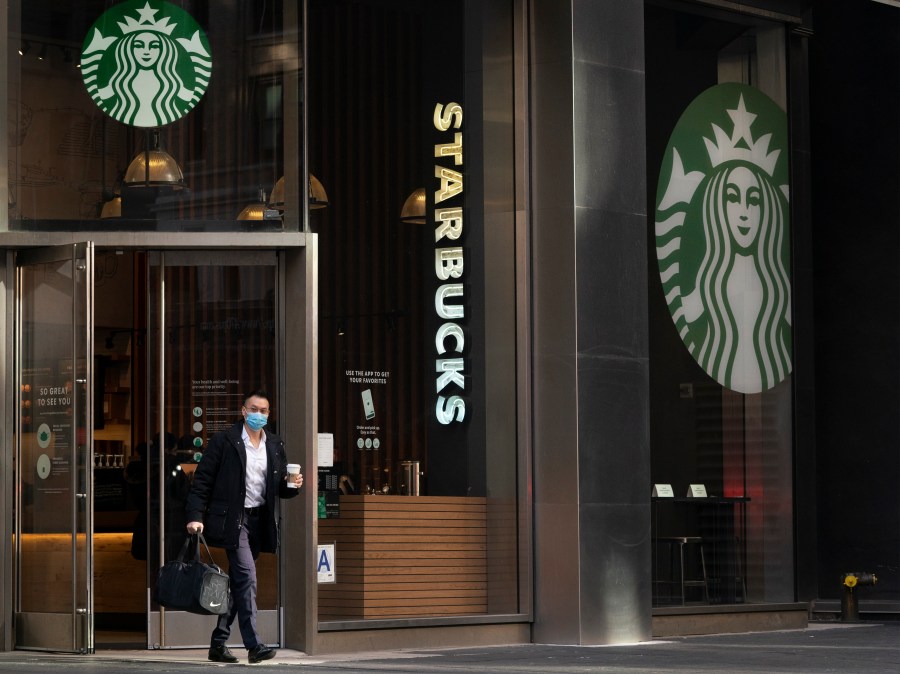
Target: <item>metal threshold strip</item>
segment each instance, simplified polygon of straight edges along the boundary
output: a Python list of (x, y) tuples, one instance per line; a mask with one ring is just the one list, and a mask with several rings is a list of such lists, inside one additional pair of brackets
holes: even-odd
[(327, 621), (318, 621), (318, 631), (322, 632), (423, 627), (521, 623), (531, 622), (532, 617), (526, 614), (495, 614), (493, 615), (476, 615), (445, 617), (411, 618)]

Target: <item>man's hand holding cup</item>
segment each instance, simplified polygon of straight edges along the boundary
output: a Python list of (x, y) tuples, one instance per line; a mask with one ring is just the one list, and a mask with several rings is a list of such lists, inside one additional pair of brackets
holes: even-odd
[(289, 488), (295, 488), (299, 489), (303, 483), (303, 477), (300, 464), (287, 464), (287, 473), (286, 478)]

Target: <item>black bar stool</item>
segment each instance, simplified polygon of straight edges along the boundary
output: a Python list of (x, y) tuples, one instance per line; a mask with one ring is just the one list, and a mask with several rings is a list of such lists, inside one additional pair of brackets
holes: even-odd
[[(703, 596), (706, 603), (710, 603), (709, 584), (706, 567), (703, 540), (700, 536), (674, 536), (672, 537), (659, 537), (655, 539), (657, 543), (668, 545), (669, 549), (670, 583), (679, 583), (681, 604), (685, 605), (685, 588), (699, 587), (703, 589)], [(685, 548), (688, 544), (697, 546), (700, 563), (700, 577), (686, 577), (685, 560)], [(675, 579), (674, 562), (676, 545), (678, 549), (679, 571), (679, 580)]]

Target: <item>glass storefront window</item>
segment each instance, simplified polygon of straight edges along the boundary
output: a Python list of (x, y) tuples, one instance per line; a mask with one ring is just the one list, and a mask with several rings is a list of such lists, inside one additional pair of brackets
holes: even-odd
[(319, 235), (319, 429), (330, 459), (319, 470), (319, 544), (336, 544), (337, 582), (319, 585), (319, 620), (438, 617), (518, 612), (516, 344), (513, 82), (513, 2), (499, 1), (446, 4), (385, 0), (313, 0), (308, 3), (309, 170), (328, 186), (329, 207), (310, 212), (310, 227)]
[[(784, 26), (722, 12), (678, 11), (668, 6), (646, 6), (647, 110), (650, 226), (649, 230), (652, 484), (672, 486), (672, 494), (654, 498), (654, 604), (780, 602), (793, 600), (792, 399), (789, 148), (787, 134)], [(681, 552), (689, 581), (685, 586), (678, 577)]]
[[(231, 231), (298, 229), (300, 220), (296, 190), (301, 170), (301, 17), (299, 3), (265, 2), (214, 3), (200, 0), (175, 4), (159, 0), (122, 2), (30, 0), (10, 3), (8, 18), (7, 158), (8, 172), (8, 229), (73, 231), (122, 230)], [(273, 203), (272, 192), (282, 176), (288, 181), (287, 198)]]

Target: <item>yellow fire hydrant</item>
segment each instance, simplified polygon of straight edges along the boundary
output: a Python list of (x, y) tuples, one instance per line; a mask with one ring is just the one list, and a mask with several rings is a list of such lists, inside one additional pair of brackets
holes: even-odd
[(841, 620), (843, 622), (857, 622), (860, 620), (858, 602), (854, 590), (857, 586), (867, 586), (876, 585), (877, 579), (874, 573), (856, 572), (842, 574)]

